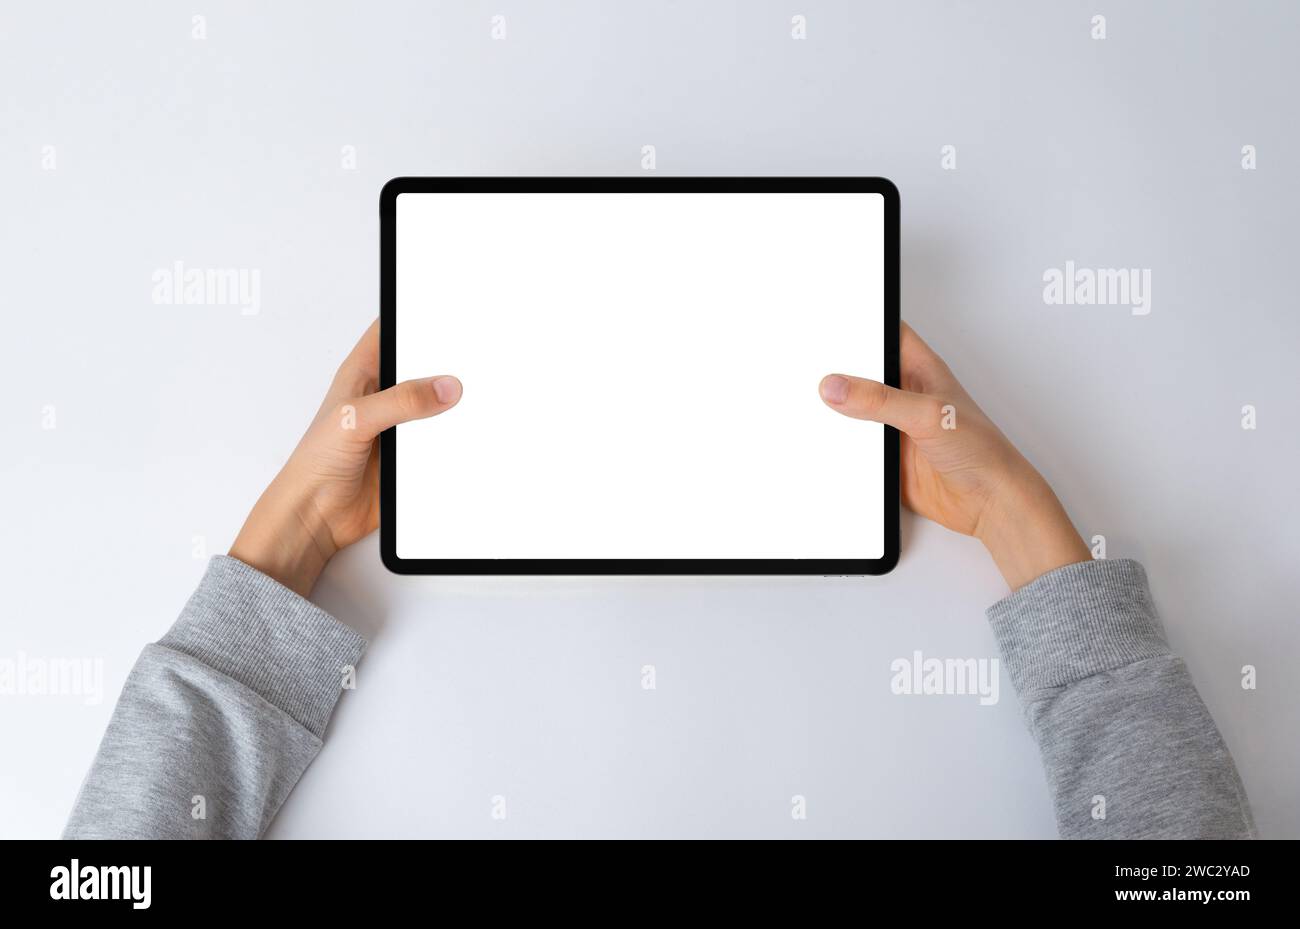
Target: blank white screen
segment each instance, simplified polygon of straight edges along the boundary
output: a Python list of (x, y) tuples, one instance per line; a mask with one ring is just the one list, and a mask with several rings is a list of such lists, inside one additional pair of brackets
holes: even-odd
[(879, 558), (883, 554), (883, 427), (840, 416), (823, 405), (817, 391), (821, 376), (836, 371), (883, 379), (883, 197), (865, 193), (402, 193), (396, 200), (396, 372), (398, 380), (454, 373), (465, 385), (460, 405), (441, 416), (397, 427), (396, 554), (402, 558)]

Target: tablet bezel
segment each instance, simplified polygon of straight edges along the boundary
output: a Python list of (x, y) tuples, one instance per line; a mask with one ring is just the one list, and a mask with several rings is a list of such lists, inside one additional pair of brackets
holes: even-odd
[[(900, 210), (898, 190), (887, 178), (868, 177), (398, 177), (385, 184), (380, 195), (380, 389), (396, 383), (396, 200), (403, 193), (635, 193), (639, 192), (708, 193), (870, 193), (882, 195), (884, 203), (884, 265), (885, 383), (900, 385), (899, 338), (899, 236)], [(879, 559), (736, 559), (489, 559), (399, 558), (396, 552), (396, 427), (383, 432), (380, 439), (380, 547), (383, 564), (394, 573), (406, 575), (800, 575), (845, 576), (886, 574), (896, 566), (900, 553), (899, 474), (899, 433), (888, 425), (884, 429), (884, 553)]]

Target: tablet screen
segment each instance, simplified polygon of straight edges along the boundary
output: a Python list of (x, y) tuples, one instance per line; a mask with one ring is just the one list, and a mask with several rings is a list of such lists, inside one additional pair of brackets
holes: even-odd
[(401, 192), (396, 199), (393, 279), (396, 380), (454, 373), (465, 386), (459, 406), (437, 417), (397, 427), (395, 462), (395, 553), (405, 559), (879, 559), (885, 549), (884, 429), (876, 424), (848, 419), (827, 408), (817, 395), (820, 378), (838, 371), (885, 379), (885, 209), (879, 192)]

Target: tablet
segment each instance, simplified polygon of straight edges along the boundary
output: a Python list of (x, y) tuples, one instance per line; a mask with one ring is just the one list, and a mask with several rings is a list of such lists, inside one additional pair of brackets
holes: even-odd
[(898, 559), (898, 435), (894, 429), (841, 416), (820, 401), (818, 383), (826, 373), (851, 373), (898, 385), (899, 203), (895, 186), (880, 178), (646, 178), (398, 178), (381, 192), (381, 386), (442, 374), (457, 375), (465, 388), (459, 405), (437, 417), (400, 425), (381, 436), (381, 554), (386, 567), (403, 574), (880, 574)]

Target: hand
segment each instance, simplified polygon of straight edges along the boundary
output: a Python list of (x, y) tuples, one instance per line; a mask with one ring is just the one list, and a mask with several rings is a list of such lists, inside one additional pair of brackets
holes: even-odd
[(228, 554), (274, 578), (305, 597), (333, 553), (377, 529), (379, 516), (378, 483), (379, 452), (377, 438), (382, 431), (404, 422), (434, 416), (457, 404), (463, 389), (456, 377), (444, 376), (406, 381), (376, 393), (379, 375), (379, 321), (373, 323), (339, 369), (314, 420), (285, 465), (255, 505)]
[(1053, 568), (1090, 559), (1090, 553), (1048, 484), (966, 393), (942, 359), (905, 323), (900, 338), (902, 390), (861, 378), (835, 374), (825, 377), (819, 386), (822, 399), (834, 410), (851, 417), (885, 423), (901, 432), (901, 482), (903, 502), (913, 511), (948, 528), (981, 539), (1013, 591)]

